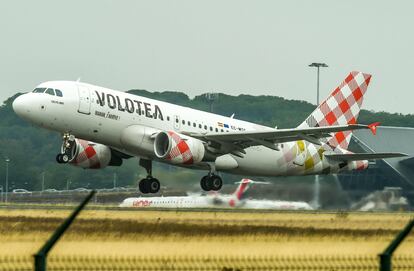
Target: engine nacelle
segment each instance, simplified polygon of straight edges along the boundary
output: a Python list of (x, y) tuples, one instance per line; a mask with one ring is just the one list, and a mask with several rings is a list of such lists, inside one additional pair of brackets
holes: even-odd
[[(108, 146), (81, 139), (74, 138), (74, 140), (69, 142), (70, 146), (66, 149), (65, 154), (68, 154), (69, 159), (68, 163), (78, 167), (93, 169), (104, 168), (108, 166), (120, 166), (122, 163), (122, 159), (116, 156), (114, 156), (111, 150)], [(62, 153), (64, 150), (63, 145), (62, 147)]]
[(204, 158), (205, 154), (205, 148), (203, 142), (197, 139), (187, 136), (171, 131), (166, 132), (162, 131), (163, 132), (159, 132), (155, 138), (154, 147), (154, 151), (157, 157), (161, 159), (165, 159), (170, 161), (175, 164), (190, 164), (199, 163)]

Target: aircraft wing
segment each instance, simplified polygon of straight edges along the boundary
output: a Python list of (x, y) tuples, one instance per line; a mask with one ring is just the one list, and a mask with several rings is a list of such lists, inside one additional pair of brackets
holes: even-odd
[(407, 156), (409, 155), (402, 153), (357, 153), (341, 154), (333, 153), (331, 154), (324, 154), (325, 157), (332, 160), (337, 161), (342, 161), (346, 162), (351, 161), (367, 160), (382, 159), (400, 157)]
[(271, 149), (278, 150), (277, 144), (287, 142), (299, 140), (305, 140), (315, 144), (321, 145), (320, 138), (331, 137), (330, 133), (334, 133), (344, 131), (363, 129), (370, 129), (375, 135), (376, 127), (379, 123), (375, 123), (370, 125), (352, 124), (347, 125), (329, 126), (304, 128), (282, 129), (271, 129), (263, 131), (244, 131), (224, 133), (210, 133), (200, 134), (188, 133), (188, 135), (210, 143), (212, 147), (217, 149), (217, 145), (222, 153), (231, 153), (240, 156), (245, 153), (243, 149), (252, 146), (262, 145)]

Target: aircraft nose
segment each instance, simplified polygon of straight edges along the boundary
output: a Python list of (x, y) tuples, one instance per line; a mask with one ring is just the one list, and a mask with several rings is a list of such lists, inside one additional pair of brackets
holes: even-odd
[(29, 112), (30, 114), (29, 106), (30, 102), (27, 96), (27, 94), (23, 94), (15, 99), (12, 104), (13, 109), (15, 113), (21, 117), (25, 117)]

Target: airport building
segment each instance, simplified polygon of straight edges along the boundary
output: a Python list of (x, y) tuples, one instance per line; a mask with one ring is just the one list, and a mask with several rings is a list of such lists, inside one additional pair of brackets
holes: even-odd
[(354, 131), (353, 139), (349, 148), (355, 152), (399, 152), (408, 154), (410, 156), (404, 157), (371, 161), (367, 170), (346, 172), (338, 174), (339, 181), (343, 189), (349, 192), (349, 196), (355, 200), (359, 199), (374, 191), (382, 190), (386, 187), (400, 187), (402, 195), (407, 197), (412, 206), (414, 205), (414, 146), (413, 142), (414, 136), (414, 128), (392, 127), (378, 127), (377, 135), (374, 136), (369, 130), (360, 130)]

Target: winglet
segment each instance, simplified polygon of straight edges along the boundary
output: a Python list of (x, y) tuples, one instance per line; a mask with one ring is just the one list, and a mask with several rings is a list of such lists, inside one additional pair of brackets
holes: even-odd
[(369, 124), (368, 127), (371, 131), (373, 134), (374, 135), (376, 135), (377, 130), (377, 126), (381, 125), (380, 124), (380, 122), (374, 122), (376, 123)]

